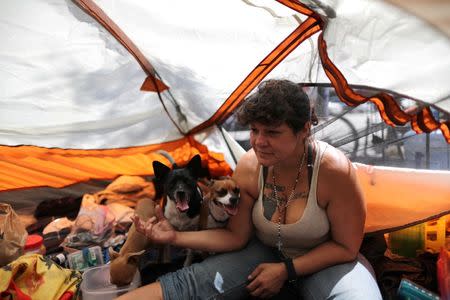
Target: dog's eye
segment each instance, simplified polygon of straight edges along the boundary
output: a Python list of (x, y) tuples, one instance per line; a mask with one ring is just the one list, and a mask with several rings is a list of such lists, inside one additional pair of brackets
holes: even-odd
[(235, 194), (239, 194), (240, 190), (238, 187), (237, 187), (233, 189), (233, 191)]
[(222, 197), (226, 195), (227, 194), (227, 190), (225, 189), (219, 189), (221, 190), (217, 191), (218, 196)]

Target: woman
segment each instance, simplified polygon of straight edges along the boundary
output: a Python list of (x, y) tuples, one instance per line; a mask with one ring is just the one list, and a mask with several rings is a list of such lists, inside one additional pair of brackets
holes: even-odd
[(212, 252), (229, 252), (209, 257), (200, 263), (163, 276), (157, 282), (124, 295), (122, 299), (216, 299), (237, 299), (251, 296), (269, 298), (293, 287), (306, 299), (382, 299), (369, 264), (358, 252), (362, 241), (365, 216), (364, 199), (350, 161), (338, 150), (323, 142), (313, 141), (310, 137), (310, 128), (315, 119), (312, 115), (309, 100), (299, 85), (286, 80), (269, 80), (261, 84), (256, 92), (247, 98), (238, 111), (238, 121), (251, 126), (250, 140), (252, 147), (240, 160), (233, 175), (241, 190), (241, 198), (238, 214), (231, 218), (226, 228), (194, 232), (176, 232), (164, 218), (160, 208), (157, 209), (158, 220), (150, 220), (145, 224), (135, 219), (136, 228), (155, 242)]

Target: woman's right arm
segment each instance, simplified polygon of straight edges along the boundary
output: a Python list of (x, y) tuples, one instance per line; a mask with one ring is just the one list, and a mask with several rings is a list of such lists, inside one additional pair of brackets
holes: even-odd
[[(179, 247), (211, 252), (225, 252), (239, 249), (245, 246), (249, 239), (252, 233), (253, 227), (251, 216), (253, 205), (257, 195), (257, 188), (258, 170), (253, 151), (249, 151), (240, 159), (234, 172), (233, 177), (240, 189), (240, 199), (237, 214), (229, 219), (227, 227), (218, 229), (214, 229), (199, 231), (175, 231), (170, 225), (161, 213), (157, 214), (158, 223), (154, 224), (147, 223), (144, 229), (142, 226), (136, 225), (137, 230), (142, 232), (150, 239), (156, 243), (167, 243)], [(167, 239), (160, 239), (161, 233), (169, 234)]]

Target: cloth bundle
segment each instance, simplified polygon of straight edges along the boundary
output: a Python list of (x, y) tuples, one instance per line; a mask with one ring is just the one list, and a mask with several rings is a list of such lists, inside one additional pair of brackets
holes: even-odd
[(75, 299), (81, 282), (81, 274), (77, 271), (63, 268), (58, 265), (49, 259), (37, 254), (28, 254), (21, 257), (0, 269), (0, 299), (35, 300), (66, 300)]
[(155, 195), (155, 192), (153, 183), (147, 181), (143, 178), (139, 176), (134, 176), (124, 175), (117, 178), (102, 191), (97, 192), (93, 196), (97, 204), (104, 204), (119, 203), (127, 206), (133, 208), (135, 208), (137, 201), (144, 198), (149, 198), (153, 199)]

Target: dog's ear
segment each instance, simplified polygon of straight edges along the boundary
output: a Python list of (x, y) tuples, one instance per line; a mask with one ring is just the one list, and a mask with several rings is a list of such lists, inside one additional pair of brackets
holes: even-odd
[(108, 250), (111, 262), (112, 261), (116, 259), (116, 258), (120, 256), (121, 255), (117, 252), (111, 247), (109, 247)]
[(136, 266), (140, 265), (139, 264), (139, 259), (141, 255), (146, 251), (144, 250), (142, 250), (138, 252), (127, 253), (126, 255), (126, 259), (127, 263), (132, 264)]
[(202, 177), (203, 178), (199, 178), (198, 182), (197, 182), (200, 186), (209, 187), (213, 185), (214, 181), (213, 179), (210, 179)]
[(204, 198), (206, 200), (211, 201), (215, 198), (215, 194), (213, 190), (211, 189), (209, 189), (205, 195)]
[(171, 169), (162, 163), (158, 161), (153, 161), (153, 164), (152, 162), (154, 173), (156, 178), (161, 179), (165, 178), (170, 171)]
[(197, 178), (201, 176), (202, 169), (201, 162), (201, 158), (199, 154), (196, 154), (198, 155), (193, 156), (187, 165), (187, 169), (189, 169), (193, 175)]
[(209, 201), (213, 199), (212, 182), (206, 179), (207, 178), (202, 178), (197, 181), (197, 184), (200, 189), (201, 189), (203, 196), (203, 200), (205, 200)]

